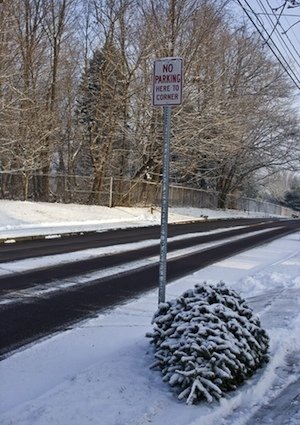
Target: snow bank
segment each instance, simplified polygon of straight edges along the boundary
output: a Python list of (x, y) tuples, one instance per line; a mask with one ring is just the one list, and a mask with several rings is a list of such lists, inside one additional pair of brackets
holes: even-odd
[[(112, 228), (120, 228), (146, 226), (160, 224), (160, 209), (119, 207), (110, 208), (101, 206), (72, 204), (50, 203), (19, 201), (0, 200), (0, 238), (23, 236), (53, 234), (60, 232), (100, 231)], [(238, 217), (250, 217), (247, 213), (239, 211), (229, 210), (215, 210), (191, 208), (169, 208), (169, 222), (180, 222), (194, 220), (204, 220), (203, 216), (212, 219)], [(251, 214), (251, 217), (258, 217), (263, 215)]]

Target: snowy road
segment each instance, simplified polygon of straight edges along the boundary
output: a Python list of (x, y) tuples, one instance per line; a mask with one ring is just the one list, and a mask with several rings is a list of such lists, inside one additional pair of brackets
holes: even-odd
[(190, 276), (176, 281), (167, 287), (167, 299), (176, 296), (199, 281), (218, 282), (221, 278), (229, 285), (240, 292), (260, 316), (263, 324), (271, 337), (270, 362), (245, 385), (218, 403), (189, 406), (178, 402), (161, 380), (159, 373), (148, 370), (153, 358), (144, 334), (151, 328), (150, 322), (157, 303), (156, 291), (92, 320), (87, 321), (75, 328), (45, 340), (13, 355), (0, 363), (1, 390), (0, 399), (0, 421), (2, 425), (64, 425), (69, 422), (75, 425), (99, 424), (108, 425), (164, 425), (170, 423), (174, 425), (251, 425), (260, 424), (299, 425), (300, 405), (298, 390), (299, 379), (300, 327), (300, 247), (299, 234), (295, 234), (224, 260)]
[[(18, 236), (16, 231), (0, 233), (0, 250), (0, 263), (36, 257), (67, 253), (95, 248), (108, 247), (116, 245), (138, 243), (148, 240), (159, 240), (160, 236), (160, 228), (157, 224), (152, 226), (134, 227), (123, 229), (116, 229), (93, 231), (84, 230), (82, 225), (80, 232), (72, 231), (72, 226), (65, 230), (53, 227), (40, 229), (35, 229), (37, 235)], [(276, 219), (247, 218), (205, 221), (197, 220), (184, 223), (173, 223), (168, 226), (168, 233), (169, 237), (174, 237), (189, 234), (201, 235), (207, 232), (219, 231), (218, 229), (228, 229), (244, 226), (260, 225), (264, 227), (276, 226), (281, 227), (281, 220)], [(43, 234), (47, 229), (49, 233)], [(297, 223), (294, 219), (291, 223)]]
[[(145, 295), (65, 331), (31, 345), (0, 362), (0, 425), (148, 425), (300, 425), (299, 379), (300, 373), (300, 244), (299, 233), (294, 233), (281, 239), (244, 252), (193, 273), (167, 286), (167, 299), (179, 296), (182, 292), (200, 282), (216, 283), (221, 279), (244, 296), (261, 318), (264, 326), (270, 336), (270, 362), (244, 385), (217, 403), (188, 406), (179, 402), (162, 381), (159, 373), (151, 371), (149, 367), (153, 360), (149, 343), (144, 334), (151, 329), (151, 319), (157, 307), (157, 290), (151, 291)], [(90, 226), (103, 228), (99, 220), (104, 219), (103, 226), (112, 227), (111, 219), (125, 226), (126, 217), (132, 217), (131, 225), (142, 217), (146, 226), (145, 214), (139, 211), (93, 207), (52, 205), (14, 202), (0, 202), (3, 230), (17, 235), (39, 230), (41, 221), (49, 231), (49, 222), (66, 220), (65, 227), (76, 221), (82, 230)], [(199, 216), (221, 213), (183, 209), (184, 214)], [(96, 224), (90, 225), (82, 222), (83, 215), (85, 220), (98, 220)], [(28, 228), (23, 227), (27, 219)]]
[[(141, 246), (138, 250), (133, 243), (117, 248), (125, 252), (111, 255), (107, 252), (103, 255), (83, 260), (79, 258), (91, 256), (83, 251), (72, 254), (78, 258), (76, 262), (70, 258), (70, 254), (65, 254), (68, 262), (58, 265), (62, 260), (60, 255), (0, 264), (4, 274), (0, 279), (0, 321), (7, 324), (0, 329), (1, 344), (0, 349), (1, 356), (9, 354), (13, 350), (51, 333), (64, 329), (85, 318), (92, 317), (105, 309), (124, 302), (133, 297), (155, 287), (157, 283), (159, 260), (159, 241), (152, 241), (148, 247)], [(220, 259), (287, 233), (299, 226), (298, 222), (293, 220), (253, 226), (254, 225), (222, 230), (212, 233), (177, 237), (169, 243), (170, 251), (167, 274), (169, 282), (199, 269)], [(19, 273), (8, 272), (9, 269), (15, 269)], [(34, 266), (30, 271), (29, 260)], [(56, 265), (50, 266), (53, 260)], [(274, 230), (269, 226), (275, 226)]]

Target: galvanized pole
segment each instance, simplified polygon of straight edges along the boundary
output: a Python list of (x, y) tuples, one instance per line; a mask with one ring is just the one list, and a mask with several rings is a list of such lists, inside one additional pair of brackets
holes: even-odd
[(112, 208), (113, 204), (113, 177), (111, 177), (110, 180), (109, 198), (109, 207)]
[(171, 106), (163, 106), (163, 130), (164, 134), (163, 157), (163, 168), (162, 191), (161, 214), (161, 224), (160, 247), (159, 281), (159, 292), (158, 303), (165, 302), (167, 266), (167, 248), (168, 226), (168, 214), (169, 192), (169, 171), (170, 149), (170, 139), (171, 117)]
[(182, 58), (174, 57), (168, 57), (155, 60), (153, 69), (152, 102), (153, 106), (163, 107), (163, 128), (164, 134), (163, 157), (163, 176), (162, 183), (161, 216), (160, 251), (159, 276), (159, 285), (158, 302), (161, 303), (165, 302), (166, 283), (167, 271), (167, 248), (168, 226), (169, 183), (170, 140), (171, 124), (171, 106), (181, 105), (182, 101), (183, 71), (183, 62)]

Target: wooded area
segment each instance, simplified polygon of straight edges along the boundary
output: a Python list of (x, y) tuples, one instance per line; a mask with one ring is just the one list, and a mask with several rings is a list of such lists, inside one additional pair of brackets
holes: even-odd
[(126, 202), (127, 180), (145, 180), (160, 184), (162, 171), (162, 110), (151, 106), (151, 81), (153, 60), (160, 57), (177, 56), (184, 58), (184, 98), (182, 106), (173, 108), (170, 175), (172, 183), (218, 193), (218, 207), (225, 207), (228, 194), (254, 192), (256, 180), (282, 170), (295, 170), (299, 164), (299, 118), (293, 107), (293, 89), (280, 64), (273, 60), (262, 41), (233, 15), (229, 1), (217, 0), (4, 0), (0, 4), (0, 160), (1, 197), (47, 201), (69, 201), (62, 194), (82, 190), (89, 191), (88, 202), (102, 204), (101, 194), (105, 179), (112, 177), (119, 181), (118, 193), (123, 193)]

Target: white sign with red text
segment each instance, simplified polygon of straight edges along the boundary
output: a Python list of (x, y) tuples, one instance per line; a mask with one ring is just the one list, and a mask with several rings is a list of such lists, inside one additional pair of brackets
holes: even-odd
[(154, 61), (153, 84), (153, 91), (152, 100), (153, 106), (173, 106), (180, 105), (182, 102), (183, 71), (183, 62), (182, 58), (172, 57), (159, 59)]

